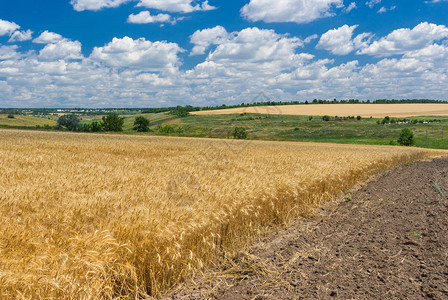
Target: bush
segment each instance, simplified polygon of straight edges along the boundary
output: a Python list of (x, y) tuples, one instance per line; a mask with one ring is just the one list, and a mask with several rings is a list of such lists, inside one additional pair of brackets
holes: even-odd
[(12, 114), (8, 114), (8, 116), (6, 117), (13, 119), (16, 117)]
[(389, 145), (397, 145), (397, 141), (393, 140), (390, 140), (389, 143)]
[(313, 120), (313, 116), (309, 116), (308, 120), (309, 118), (309, 121)]
[(233, 137), (237, 139), (246, 139), (247, 137), (247, 130), (243, 127), (235, 127), (232, 133)]
[(388, 116), (386, 116), (382, 121), (381, 123), (384, 125), (385, 124), (389, 124), (390, 122), (390, 117)]
[(84, 126), (84, 131), (87, 132), (101, 132), (103, 128), (102, 127), (101, 123), (97, 121), (93, 121), (92, 123), (86, 124)]
[(142, 116), (140, 116), (136, 118), (134, 122), (134, 126), (133, 129), (139, 132), (147, 132), (149, 131), (149, 127), (150, 121), (146, 118)]
[(401, 131), (399, 139), (396, 141), (401, 145), (406, 146), (410, 146), (415, 144), (414, 136), (412, 132), (412, 131), (407, 128), (405, 128)]
[(169, 125), (165, 125), (163, 126), (159, 129), (159, 131), (160, 133), (167, 134), (175, 133), (175, 128), (173, 126)]
[(110, 114), (106, 116), (103, 116), (102, 119), (101, 125), (104, 131), (108, 131), (119, 132), (123, 130), (124, 121), (124, 117), (119, 117), (118, 115), (114, 113), (115, 114)]
[(65, 127), (67, 130), (72, 131), (76, 131), (80, 129), (80, 124), (79, 124), (81, 119), (80, 117), (74, 114), (68, 114), (61, 116), (57, 121), (57, 129), (61, 129)]
[(362, 119), (362, 117), (361, 116), (357, 116), (356, 118), (358, 121)]
[(322, 117), (322, 120), (325, 121), (330, 121), (331, 120), (330, 116), (326, 115)]

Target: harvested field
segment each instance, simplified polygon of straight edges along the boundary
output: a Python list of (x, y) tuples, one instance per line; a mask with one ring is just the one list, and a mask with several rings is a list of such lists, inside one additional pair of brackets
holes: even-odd
[(255, 113), (281, 115), (300, 115), (321, 116), (325, 115), (336, 116), (354, 116), (382, 118), (386, 116), (402, 118), (416, 116), (448, 116), (448, 104), (312, 104), (308, 105), (294, 105), (246, 107), (218, 110), (192, 112), (192, 114), (203, 115), (235, 114), (244, 113)]
[(312, 207), (376, 173), (398, 165), (447, 153), (413, 148), (319, 144), (150, 137), (0, 130), (0, 298), (55, 298), (62, 299), (135, 297), (160, 294), (223, 254), (228, 255), (244, 248), (270, 224), (286, 224), (298, 216), (309, 214)]
[(448, 158), (423, 161), (389, 171), (341, 196), (337, 201), (327, 204), (311, 218), (299, 220), (290, 228), (263, 239), (248, 250), (230, 258), (224, 263), (198, 276), (167, 298), (179, 300), (196, 299), (398, 299), (448, 299), (448, 236)]

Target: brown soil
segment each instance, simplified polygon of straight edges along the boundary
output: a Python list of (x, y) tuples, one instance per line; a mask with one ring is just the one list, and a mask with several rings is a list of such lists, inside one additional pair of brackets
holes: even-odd
[(356, 188), (319, 210), (314, 217), (298, 221), (291, 227), (262, 240), (245, 252), (229, 259), (218, 267), (213, 268), (183, 285), (166, 299), (351, 299), (420, 299), (425, 298), (448, 299), (448, 158), (420, 162), (389, 171)]

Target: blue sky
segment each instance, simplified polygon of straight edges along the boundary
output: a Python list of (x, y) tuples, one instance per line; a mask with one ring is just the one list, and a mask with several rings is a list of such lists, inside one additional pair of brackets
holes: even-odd
[(296, 100), (329, 99), (426, 98), (448, 100), (448, 0), (408, 1), (380, 0), (349, 1), (341, 0), (240, 0), (236, 1), (196, 0), (19, 0), (0, 2), (0, 107), (153, 107), (190, 104), (199, 106), (249, 102), (262, 91), (271, 99), (287, 101)]

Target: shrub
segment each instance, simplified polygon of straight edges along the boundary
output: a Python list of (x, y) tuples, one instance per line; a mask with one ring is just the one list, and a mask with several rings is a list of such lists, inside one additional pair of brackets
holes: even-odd
[(124, 121), (124, 117), (119, 117), (118, 114), (113, 113), (115, 114), (110, 114), (106, 116), (103, 116), (102, 119), (101, 125), (104, 131), (108, 131), (119, 132), (123, 130)]
[(163, 126), (159, 129), (159, 131), (160, 133), (167, 134), (175, 133), (175, 128), (173, 126), (169, 125), (165, 125)]
[(313, 120), (313, 116), (309, 116), (308, 120), (309, 118), (309, 121)]
[(411, 130), (407, 128), (405, 128), (401, 131), (399, 139), (396, 141), (401, 145), (406, 146), (410, 146), (415, 144), (414, 136)]
[(397, 141), (393, 140), (390, 140), (389, 143), (389, 145), (397, 145)]
[(76, 131), (80, 129), (80, 124), (79, 124), (81, 119), (80, 117), (74, 114), (65, 114), (67, 115), (62, 115), (57, 121), (57, 129), (60, 129), (65, 128), (70, 131)]
[(390, 117), (388, 116), (386, 116), (382, 121), (381, 123), (384, 125), (385, 124), (389, 124), (390, 122)]
[(361, 120), (363, 118), (361, 116), (357, 116), (356, 118), (357, 120)]
[(16, 117), (12, 114), (8, 114), (8, 116), (6, 117), (13, 119)]
[(322, 117), (322, 120), (325, 121), (330, 121), (331, 120), (330, 116), (326, 115)]
[(246, 139), (247, 137), (247, 130), (243, 127), (235, 127), (232, 134), (234, 138), (239, 139)]
[(150, 121), (146, 118), (142, 116), (140, 116), (136, 118), (134, 122), (134, 126), (133, 129), (139, 132), (147, 132), (149, 131), (149, 127)]
[(103, 128), (102, 127), (101, 123), (97, 121), (93, 121), (92, 123), (86, 124), (84, 126), (84, 131), (87, 132), (101, 132)]

